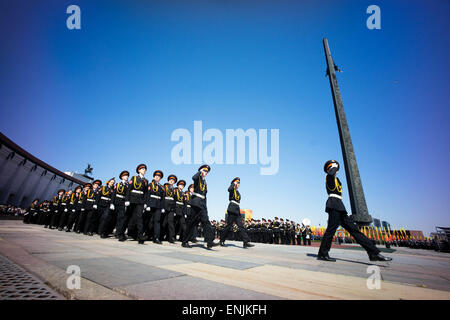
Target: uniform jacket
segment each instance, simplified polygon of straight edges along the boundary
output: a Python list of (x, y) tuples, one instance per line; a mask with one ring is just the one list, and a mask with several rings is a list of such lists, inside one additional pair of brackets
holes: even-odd
[[(229, 212), (233, 214), (240, 214), (240, 205), (235, 203), (236, 202), (240, 204), (241, 196), (239, 192), (235, 187), (234, 183), (231, 183), (230, 187), (228, 189), (229, 195), (229, 199), (230, 203), (229, 204), (227, 210)], [(235, 201), (233, 202), (230, 201)]]
[(149, 190), (147, 194), (147, 205), (151, 207), (152, 208), (157, 208), (161, 209), (164, 208), (164, 200), (165, 192), (163, 187), (160, 183), (153, 180), (149, 185)]
[[(326, 189), (328, 195), (333, 194), (340, 196), (342, 196), (342, 185), (339, 179), (335, 175), (337, 171), (337, 168), (332, 168), (329, 172), (326, 177)], [(334, 197), (330, 197), (327, 199), (325, 211), (329, 213), (332, 209), (340, 212), (347, 213), (344, 205), (341, 199)]]
[(134, 204), (144, 204), (147, 198), (148, 186), (148, 180), (144, 178), (142, 178), (138, 175), (132, 177), (129, 183), (129, 187), (127, 190), (126, 200)]

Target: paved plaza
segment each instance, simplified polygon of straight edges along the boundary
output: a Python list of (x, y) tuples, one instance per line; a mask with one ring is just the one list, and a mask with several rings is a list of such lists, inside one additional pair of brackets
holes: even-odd
[[(115, 238), (101, 239), (97, 236), (89, 236), (46, 229), (39, 225), (27, 225), (19, 221), (1, 220), (0, 225), (0, 255), (12, 262), (62, 296), (69, 299), (188, 299), (211, 300), (223, 299), (236, 300), (317, 299), (450, 299), (450, 255), (427, 250), (396, 248), (395, 252), (382, 254), (392, 257), (394, 261), (370, 263), (365, 252), (356, 248), (332, 248), (329, 255), (338, 259), (335, 263), (316, 260), (317, 247), (258, 244), (249, 249), (243, 249), (240, 242), (227, 241), (227, 247), (216, 247), (209, 251), (201, 240), (190, 249), (181, 247), (181, 243), (159, 245), (148, 242), (139, 246), (136, 241), (119, 242)], [(81, 273), (81, 289), (70, 289), (66, 286), (69, 275), (66, 271), (69, 266), (79, 266)], [(378, 288), (368, 289), (377, 283), (373, 280), (378, 269), (381, 280)], [(4, 279), (9, 275), (1, 274)]]

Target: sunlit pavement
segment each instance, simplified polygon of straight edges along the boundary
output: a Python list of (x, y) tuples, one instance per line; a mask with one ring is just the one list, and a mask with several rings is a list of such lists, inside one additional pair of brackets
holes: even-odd
[[(181, 247), (181, 243), (157, 245), (150, 242), (140, 245), (133, 241), (119, 242), (116, 238), (101, 239), (97, 236), (91, 237), (79, 234), (46, 229), (39, 225), (27, 225), (20, 221), (1, 220), (0, 225), (0, 254), (19, 265), (60, 294), (69, 299), (202, 299), (206, 300), (223, 299), (239, 300), (282, 299), (450, 299), (450, 255), (427, 250), (399, 248), (393, 253), (382, 253), (393, 258), (391, 262), (370, 262), (365, 251), (332, 248), (330, 254), (337, 262), (325, 262), (316, 260), (317, 247), (258, 244), (249, 249), (243, 249), (241, 242), (227, 241), (226, 247), (218, 247), (208, 250), (201, 240), (190, 249)], [(76, 275), (67, 273), (68, 268), (81, 271), (80, 289), (76, 289)]]

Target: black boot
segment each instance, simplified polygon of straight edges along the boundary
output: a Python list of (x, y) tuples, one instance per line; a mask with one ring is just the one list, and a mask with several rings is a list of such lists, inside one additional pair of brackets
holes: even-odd
[(189, 244), (188, 242), (182, 242), (182, 247), (188, 248), (192, 248)]
[(128, 239), (124, 236), (119, 236), (118, 240), (121, 242), (127, 241), (125, 240)]
[(211, 248), (219, 245), (219, 243), (212, 241), (213, 242), (210, 242), (207, 244), (207, 248)]
[(317, 260), (329, 261), (330, 262), (335, 262), (336, 260), (335, 258), (331, 258), (327, 253), (327, 255), (323, 255), (319, 254)]
[(159, 239), (155, 239), (153, 242), (156, 244), (162, 244), (162, 243)]
[(386, 257), (382, 255), (379, 253), (375, 255), (369, 255), (369, 256), (370, 261), (390, 261), (393, 259), (389, 257)]
[(254, 245), (248, 242), (244, 242), (243, 244), (243, 248), (255, 247), (254, 246)]
[(220, 243), (220, 246), (225, 247), (225, 242), (224, 241), (220, 241), (219, 245)]

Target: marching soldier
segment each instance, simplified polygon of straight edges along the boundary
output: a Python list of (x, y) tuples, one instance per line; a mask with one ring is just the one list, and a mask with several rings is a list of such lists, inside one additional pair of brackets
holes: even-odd
[(129, 187), (129, 181), (128, 183), (129, 176), (129, 172), (125, 170), (120, 173), (119, 178), (121, 181), (117, 183), (114, 189), (113, 196), (112, 207), (116, 212), (117, 219), (116, 228), (116, 233), (118, 240), (122, 242), (126, 240), (125, 232), (128, 222), (130, 218), (129, 210), (127, 210), (127, 206), (125, 204), (127, 191)]
[[(87, 197), (88, 191), (92, 189), (93, 187), (91, 183), (85, 183), (84, 187), (83, 188), (82, 195), (77, 204), (77, 208), (79, 211), (79, 216), (75, 225), (74, 231), (78, 234), (85, 231), (84, 230), (87, 218), (87, 213), (86, 209), (87, 203)], [(94, 196), (92, 193), (92, 197)]]
[(186, 235), (183, 239), (182, 246), (187, 248), (191, 247), (188, 242), (191, 238), (193, 233), (193, 228), (197, 227), (200, 220), (203, 228), (204, 238), (208, 248), (211, 248), (219, 244), (214, 242), (214, 235), (208, 215), (206, 203), (207, 186), (205, 178), (210, 170), (210, 165), (202, 165), (197, 172), (192, 178), (194, 182), (194, 191), (191, 203), (191, 214), (189, 217), (187, 222)]
[(108, 233), (109, 225), (111, 222), (113, 213), (111, 211), (115, 208), (113, 202), (112, 204), (114, 189), (115, 180), (116, 179), (112, 178), (107, 181), (105, 186), (103, 186), (97, 194), (96, 203), (98, 207), (98, 215), (100, 222), (98, 232), (101, 238), (108, 238)]
[(318, 260), (332, 261), (336, 261), (336, 259), (329, 257), (328, 253), (331, 247), (331, 243), (334, 235), (339, 225), (342, 225), (366, 251), (368, 253), (370, 261), (389, 261), (393, 258), (381, 256), (379, 249), (366, 237), (359, 231), (356, 225), (348, 216), (344, 205), (342, 201), (342, 184), (336, 176), (339, 169), (339, 163), (335, 160), (328, 160), (324, 166), (324, 170), (327, 175), (326, 178), (326, 189), (329, 197), (326, 203), (326, 208), (325, 210), (329, 216), (327, 229), (322, 239), (318, 255)]
[(50, 227), (49, 225), (49, 229), (53, 229), (56, 228), (63, 210), (63, 206), (61, 204), (64, 193), (65, 195), (65, 191), (64, 189), (60, 189), (59, 191), (58, 189), (58, 194), (53, 199), (53, 207), (54, 209), (52, 213)]
[(174, 218), (176, 214), (175, 209), (176, 211), (176, 206), (174, 196), (174, 192), (173, 185), (177, 182), (177, 178), (174, 174), (168, 175), (168, 183), (163, 186), (165, 186), (164, 203), (164, 212), (163, 227), (166, 231), (167, 239), (170, 243), (175, 243), (175, 233)]
[(67, 223), (68, 219), (70, 215), (70, 200), (72, 196), (73, 192), (73, 191), (69, 189), (66, 194), (65, 196), (64, 194), (61, 204), (64, 206), (59, 223), (59, 227), (58, 230), (61, 231), (63, 230)]
[(163, 172), (160, 170), (156, 170), (153, 174), (153, 178), (152, 182), (149, 186), (149, 190), (147, 200), (147, 211), (150, 207), (149, 231), (149, 236), (153, 235), (153, 242), (157, 244), (162, 244), (161, 239), (161, 218), (162, 210), (164, 210), (164, 198), (165, 192), (163, 187), (161, 186), (160, 181), (163, 177)]
[(273, 224), (271, 220), (269, 219), (267, 224), (268, 234), (268, 243), (272, 244), (274, 243), (274, 239)]
[(144, 244), (144, 234), (143, 215), (144, 211), (147, 207), (146, 203), (146, 194), (148, 191), (148, 180), (144, 176), (147, 170), (147, 166), (145, 164), (141, 164), (137, 166), (136, 171), (138, 175), (132, 177), (128, 187), (125, 205), (129, 207), (131, 218), (129, 226), (129, 230), (136, 226), (137, 228), (137, 238), (139, 244)]
[(38, 206), (39, 200), (40, 199), (34, 199), (24, 216), (23, 223), (34, 223), (34, 218), (36, 215), (39, 209), (39, 204)]
[(75, 191), (71, 196), (70, 201), (69, 212), (70, 212), (67, 225), (66, 228), (66, 232), (71, 232), (72, 228), (79, 218), (80, 213), (80, 209), (79, 205), (81, 205), (82, 199), (82, 187), (78, 185), (75, 189)]
[(280, 220), (279, 222), (278, 217), (275, 217), (273, 222), (272, 225), (274, 239), (274, 243), (277, 244), (281, 243), (280, 242), (281, 230), (280, 226), (281, 226)]
[(177, 187), (174, 191), (175, 204), (175, 208), (174, 225), (178, 227), (175, 229), (179, 229), (180, 235), (179, 239), (181, 242), (183, 236), (186, 231), (186, 220), (187, 216), (184, 211), (185, 206), (184, 199), (183, 189), (187, 183), (183, 180), (181, 180), (177, 182)]
[(243, 221), (242, 217), (240, 213), (240, 206), (241, 196), (238, 190), (240, 185), (240, 179), (241, 178), (237, 177), (232, 180), (230, 185), (228, 189), (229, 195), (229, 204), (227, 210), (226, 227), (221, 231), (220, 244), (221, 246), (225, 246), (226, 237), (229, 232), (233, 226), (234, 223), (236, 223), (240, 237), (243, 241), (243, 247), (246, 248), (253, 247), (253, 244), (250, 243), (250, 240), (244, 228)]
[[(185, 212), (186, 222), (187, 224), (187, 219), (188, 219), (191, 213), (191, 203), (192, 197), (194, 190), (194, 185), (192, 184), (190, 184), (187, 191), (186, 191), (184, 196), (185, 208)], [(191, 242), (196, 243), (197, 241), (198, 228), (196, 226), (193, 230), (193, 234), (190, 240)], [(183, 239), (184, 235), (183, 233), (183, 237), (180, 239)]]
[(93, 183), (92, 190), (88, 189), (85, 200), (84, 206), (86, 213), (86, 220), (84, 228), (84, 232), (83, 234), (87, 235), (92, 236), (95, 230), (96, 220), (98, 220), (97, 206), (96, 202), (98, 191), (99, 193), (99, 188), (102, 184), (102, 180), (95, 180)]

